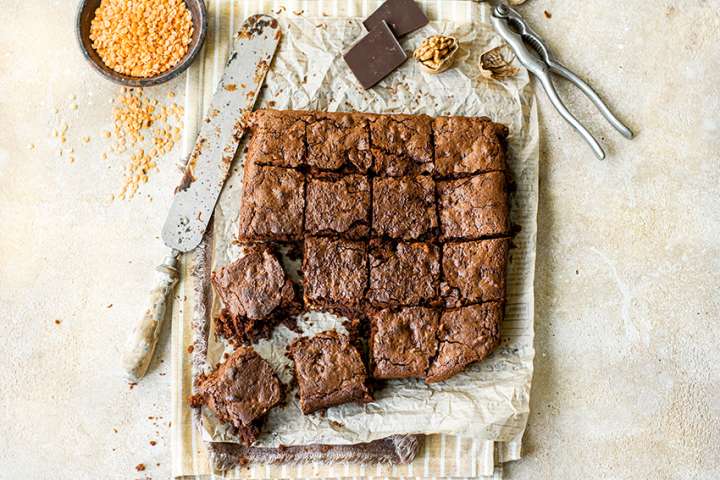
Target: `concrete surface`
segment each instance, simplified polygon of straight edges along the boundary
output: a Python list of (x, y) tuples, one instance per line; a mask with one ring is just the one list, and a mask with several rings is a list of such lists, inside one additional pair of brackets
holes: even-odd
[[(506, 468), (507, 478), (720, 479), (720, 292), (720, 2), (708, 0), (588, 0), (581, 2), (530, 0), (522, 9), (569, 66), (587, 78), (639, 134), (630, 143), (611, 130), (591, 106), (571, 89), (561, 88), (572, 109), (607, 145), (610, 159), (601, 163), (540, 94), (543, 139), (537, 279), (536, 372), (524, 459)], [(0, 339), (0, 429), (0, 479), (168, 478), (169, 472), (168, 425), (169, 401), (167, 339), (146, 381), (132, 389), (118, 376), (118, 356), (127, 331), (140, 313), (151, 282), (151, 270), (164, 251), (157, 237), (178, 173), (168, 157), (139, 196), (128, 202), (110, 201), (121, 185), (123, 163), (117, 159), (101, 160), (104, 144), (98, 132), (111, 127), (109, 99), (118, 91), (86, 67), (74, 41), (73, 20), (75, 2), (0, 0), (4, 20), (0, 35), (0, 305), (4, 331)], [(69, 122), (68, 142), (76, 149), (76, 162), (59, 158), (51, 132), (61, 117)], [(182, 92), (182, 79), (151, 94), (162, 99), (170, 88)], [(87, 146), (79, 140), (84, 134), (93, 137)], [(144, 472), (134, 470), (139, 462), (147, 466)], [(70, 110), (72, 94), (79, 109)]]

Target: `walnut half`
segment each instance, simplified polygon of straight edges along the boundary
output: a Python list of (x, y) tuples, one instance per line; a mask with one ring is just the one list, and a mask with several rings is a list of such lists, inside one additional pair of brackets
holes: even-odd
[(431, 73), (439, 73), (448, 69), (452, 64), (459, 48), (459, 44), (456, 38), (450, 36), (440, 35), (433, 35), (423, 40), (417, 49), (413, 52), (413, 57), (420, 62), (424, 69)]

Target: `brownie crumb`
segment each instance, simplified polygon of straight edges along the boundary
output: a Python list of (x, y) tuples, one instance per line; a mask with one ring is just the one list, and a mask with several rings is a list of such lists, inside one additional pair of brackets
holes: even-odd
[(152, 446), (156, 446), (157, 444), (158, 443), (154, 440), (150, 440), (149, 443)]
[(141, 472), (139, 471), (144, 471), (146, 468), (144, 464), (141, 463), (135, 466), (136, 471)]
[(552, 18), (552, 14), (549, 11), (545, 10), (544, 9), (544, 14), (545, 18), (549, 19)]
[(193, 345), (189, 345), (187, 348), (187, 353), (192, 353), (194, 351), (194, 347)]

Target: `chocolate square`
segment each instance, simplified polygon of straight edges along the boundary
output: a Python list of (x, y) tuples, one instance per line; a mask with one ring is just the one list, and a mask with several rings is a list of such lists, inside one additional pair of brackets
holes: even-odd
[(369, 89), (375, 85), (403, 63), (408, 57), (385, 21), (381, 21), (379, 25), (367, 34), (350, 49), (344, 56), (345, 61), (364, 89)]
[(382, 21), (386, 22), (397, 37), (403, 36), (427, 24), (428, 19), (418, 4), (412, 0), (387, 0), (370, 15), (363, 23), (367, 30), (371, 31), (381, 26)]

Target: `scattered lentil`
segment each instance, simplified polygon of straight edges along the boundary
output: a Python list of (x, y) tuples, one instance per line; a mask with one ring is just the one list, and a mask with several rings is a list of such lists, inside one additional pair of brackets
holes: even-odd
[(183, 0), (135, 0), (131, 2), (124, 0), (102, 0), (91, 23), (90, 39), (93, 43), (93, 47), (107, 66), (117, 72), (138, 77), (151, 77), (166, 71), (180, 62), (187, 52), (193, 33), (192, 17)]
[[(125, 88), (116, 99), (113, 109), (115, 142), (112, 148), (115, 153), (123, 153), (129, 148), (137, 149), (130, 155), (130, 162), (126, 168), (125, 180), (118, 196), (121, 199), (130, 198), (136, 193), (140, 184), (148, 182), (148, 173), (152, 170), (157, 168), (157, 156), (170, 152), (180, 137), (184, 108), (176, 104), (159, 105), (157, 100), (146, 97), (141, 89), (131, 89)], [(145, 132), (149, 133), (152, 146), (146, 149)]]

